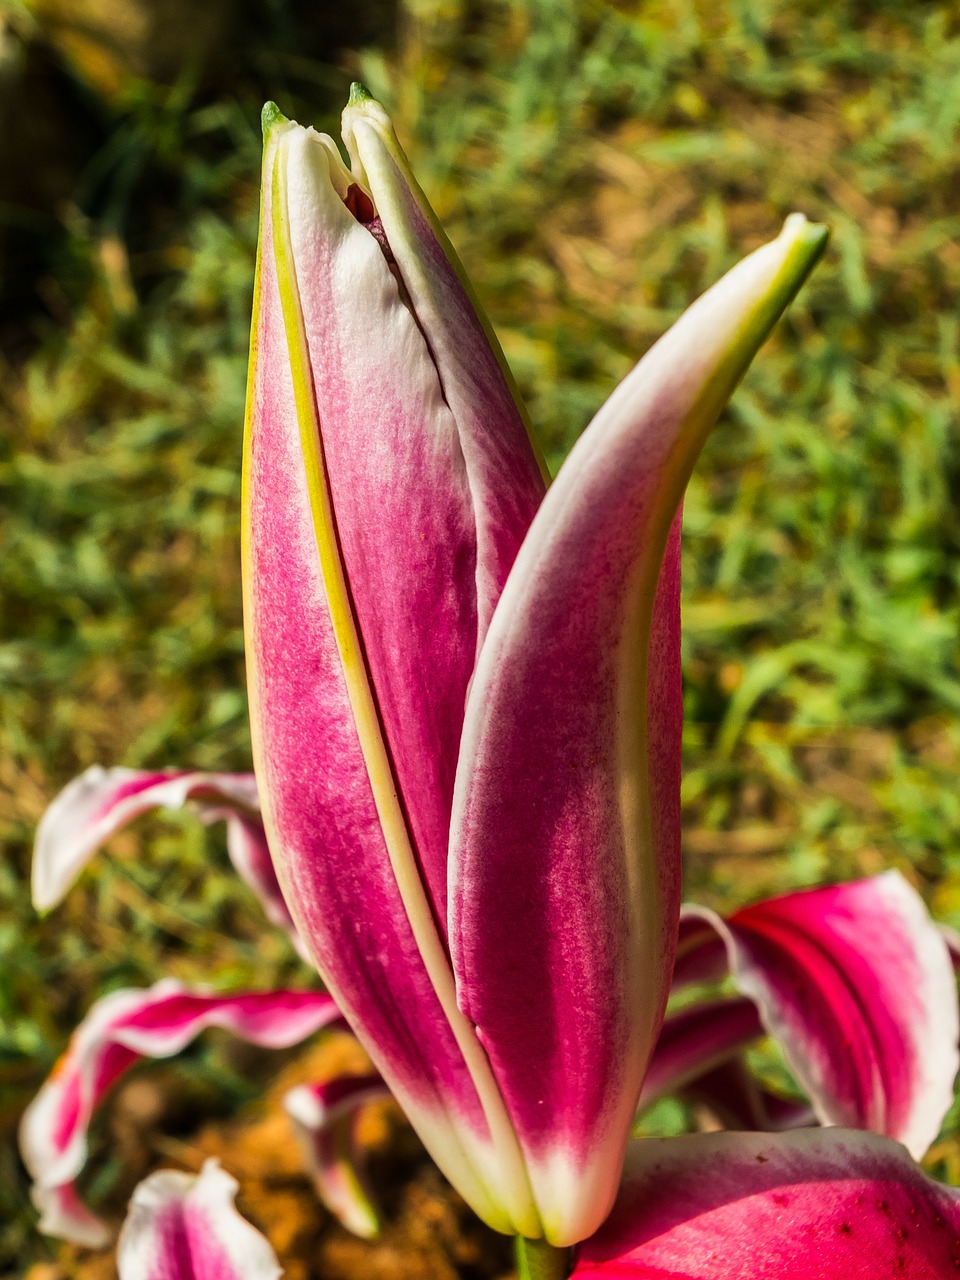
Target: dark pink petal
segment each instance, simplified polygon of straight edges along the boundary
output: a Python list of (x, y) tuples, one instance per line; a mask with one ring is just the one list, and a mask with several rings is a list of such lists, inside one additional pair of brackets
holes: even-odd
[(778, 239), (741, 263), (687, 312), (616, 391), (577, 444), (547, 494), (507, 580), (481, 651), (467, 705), (452, 824), (450, 939), (461, 1007), (479, 1030), (521, 1141), (547, 1239), (561, 1245), (585, 1236), (601, 1221), (615, 1193), (617, 1170), (661, 1021), (672, 971), (679, 905), (679, 743), (680, 739), (678, 507), (698, 451), (748, 363), (820, 253), (825, 235), (796, 215)]
[(57, 905), (93, 855), (111, 836), (145, 812), (158, 808), (178, 809), (188, 805), (203, 823), (226, 822), (228, 851), (236, 871), (258, 897), (269, 920), (289, 932), (299, 950), (303, 950), (278, 884), (263, 829), (255, 775), (167, 770), (150, 771), (92, 766), (63, 789), (45, 812), (38, 827), (32, 870), (33, 901), (38, 910), (48, 910)]
[[(503, 1229), (536, 1230), (512, 1131), (472, 1028), (456, 1007), (453, 977), (426, 865), (408, 824), (411, 797), (399, 790), (388, 721), (406, 698), (410, 730), (424, 745), (416, 766), (439, 806), (422, 812), (436, 830), (453, 757), (441, 758), (458, 695), (457, 727), (476, 642), (475, 605), (466, 476), (429, 352), (377, 242), (345, 207), (345, 176), (331, 141), (287, 123), (276, 123), (267, 138), (244, 467), (244, 609), (253, 748), (271, 851), (296, 923), (327, 985), (438, 1164), (482, 1217)], [(372, 679), (367, 655), (388, 650), (397, 665)], [(361, 598), (385, 613), (379, 622), (356, 604)], [(416, 623), (404, 610), (423, 611)]]
[(216, 1025), (252, 1043), (269, 1048), (287, 1048), (341, 1019), (333, 999), (325, 993), (287, 990), (227, 995), (190, 990), (174, 980), (164, 980), (145, 990), (118, 990), (95, 1003), (82, 1024), (77, 1028), (67, 1050), (23, 1116), (20, 1132), (21, 1154), (34, 1180), (34, 1198), (43, 1215), (40, 1226), (45, 1233), (89, 1243), (96, 1234), (97, 1222), (79, 1203), (72, 1186), (87, 1157), (87, 1130), (95, 1110), (111, 1085), (141, 1058), (164, 1058), (179, 1052), (202, 1031)]
[(613, 1212), (595, 1236), (579, 1248), (574, 1280), (861, 1280), (943, 1280), (960, 1272), (960, 1203), (957, 1192), (931, 1181), (897, 1143), (861, 1132), (812, 1130), (787, 1135), (717, 1134), (671, 1139), (641, 1139), (630, 1145), (623, 1181)]
[(269, 1242), (235, 1210), (234, 1202), (238, 1185), (214, 1160), (207, 1160), (198, 1176), (167, 1170), (157, 1172), (137, 1185), (118, 1243), (117, 1261), (119, 1280), (277, 1280), (283, 1274)]
[(320, 1084), (299, 1086), (285, 1095), (284, 1106), (292, 1120), (319, 1198), (347, 1229), (365, 1239), (378, 1234), (380, 1224), (374, 1197), (365, 1177), (364, 1154), (356, 1139), (357, 1122), (363, 1107), (371, 1101), (379, 1101), (390, 1096), (382, 1079), (374, 1073), (361, 1076), (342, 1076)]
[(743, 1048), (764, 1034), (756, 1006), (750, 999), (733, 997), (695, 1004), (665, 1019), (643, 1083), (639, 1106), (644, 1109), (661, 1097), (676, 1092), (717, 1065), (739, 1055)]
[[(791, 1068), (823, 1123), (869, 1129), (901, 1141), (918, 1158), (931, 1144), (952, 1101), (958, 1062), (959, 1003), (948, 948), (918, 895), (896, 871), (872, 879), (784, 896), (737, 911), (726, 921), (701, 908), (685, 908), (685, 929), (709, 929), (725, 944), (730, 970), (742, 993), (755, 1001), (766, 1029), (780, 1043)], [(706, 940), (703, 945), (712, 953), (716, 943)]]

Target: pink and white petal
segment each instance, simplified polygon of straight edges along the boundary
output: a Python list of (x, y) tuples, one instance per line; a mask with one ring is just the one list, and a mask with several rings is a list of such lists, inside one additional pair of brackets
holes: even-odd
[(767, 1280), (776, 1276), (796, 1280), (845, 1280), (869, 1276), (871, 1280), (939, 1280), (960, 1270), (960, 1202), (957, 1191), (931, 1181), (898, 1143), (859, 1131), (811, 1130), (786, 1135), (716, 1134), (669, 1139), (642, 1139), (630, 1145), (621, 1189), (612, 1213), (594, 1237), (580, 1246), (573, 1280)]
[(947, 946), (920, 898), (897, 871), (874, 878), (780, 897), (738, 911), (725, 920), (701, 908), (685, 908), (685, 919), (710, 925), (726, 946), (730, 970), (740, 990), (756, 1002), (767, 1031), (780, 1043), (790, 1067), (823, 1123), (869, 1129), (900, 1141), (919, 1159), (936, 1137), (945, 1114), (952, 1102), (960, 1029), (956, 984)]
[(74, 1034), (69, 1047), (23, 1115), (20, 1130), (20, 1145), (23, 1158), (36, 1186), (35, 1196), (50, 1230), (59, 1223), (63, 1230), (92, 1231), (94, 1220), (81, 1212), (72, 1186), (87, 1157), (87, 1130), (97, 1107), (112, 1084), (141, 1058), (166, 1058), (180, 1051), (205, 1029), (217, 1026), (261, 1047), (288, 1049), (322, 1028), (341, 1022), (340, 1013), (331, 997), (324, 993), (285, 990), (224, 996), (188, 988), (169, 978), (146, 990), (119, 990), (96, 1002)]
[(732, 997), (695, 1004), (665, 1019), (643, 1083), (639, 1104), (641, 1111), (662, 1097), (677, 1092), (712, 1068), (740, 1054), (745, 1047), (764, 1034), (756, 1005), (745, 997)]
[[(330, 991), (440, 1167), (482, 1217), (504, 1230), (537, 1230), (516, 1158), (500, 1152), (515, 1142), (474, 1031), (457, 1008), (453, 977), (435, 907), (446, 844), (436, 855), (432, 880), (408, 822), (407, 794), (400, 795), (384, 706), (400, 707), (380, 675), (372, 680), (366, 657), (387, 645), (398, 663), (414, 663), (415, 672), (392, 671), (389, 689), (417, 703), (404, 730), (431, 740), (418, 760), (438, 804), (429, 820), (439, 829), (445, 783), (434, 775), (452, 764), (438, 749), (462, 718), (463, 695), (473, 660), (476, 593), (464, 537), (466, 489), (429, 354), (376, 240), (348, 211), (333, 180), (346, 184), (333, 144), (268, 114), (260, 240), (244, 457), (243, 542), (245, 630), (254, 757), (271, 851), (298, 929)], [(327, 363), (309, 349), (303, 318), (323, 309), (325, 299), (339, 309), (325, 313), (312, 341), (335, 334)], [(355, 510), (352, 475), (361, 464), (368, 472), (363, 510)], [(508, 1190), (516, 1207), (503, 1208), (503, 1167), (513, 1167)], [(360, 596), (388, 616), (358, 615)], [(434, 506), (435, 492), (448, 464), (446, 498)], [(433, 634), (425, 649), (417, 641), (428, 615)], [(407, 607), (426, 611), (408, 626), (399, 619)], [(374, 546), (384, 536), (396, 540), (382, 558)], [(388, 489), (381, 501), (370, 493), (379, 481)], [(463, 553), (455, 566), (447, 561), (454, 545)], [(416, 702), (433, 681), (432, 701)], [(337, 376), (353, 391), (338, 396)], [(460, 706), (449, 691), (460, 683)]]
[(616, 1193), (616, 1173), (664, 1011), (673, 963), (679, 906), (679, 575), (677, 511), (699, 450), (747, 365), (821, 252), (826, 234), (795, 215), (777, 240), (749, 257), (692, 306), (616, 391), (575, 446), (541, 505), (504, 588), (482, 648), (467, 704), (452, 823), (450, 941), (461, 1007), (479, 1030), (520, 1138), (548, 1241), (563, 1245), (585, 1236), (601, 1221)]
[(356, 86), (343, 116), (343, 137), (355, 170), (372, 196), (386, 240), (419, 325), (425, 335), (456, 426), (470, 488), (476, 526), (477, 557), (478, 641), (482, 639), (518, 550), (544, 495), (546, 471), (495, 334), (483, 313), (460, 262), (415, 177), (384, 108)]
[(380, 1232), (380, 1220), (374, 1197), (365, 1175), (365, 1157), (356, 1135), (357, 1123), (364, 1105), (391, 1097), (381, 1077), (373, 1073), (360, 1076), (341, 1076), (319, 1084), (298, 1086), (285, 1095), (284, 1106), (291, 1119), (319, 1198), (348, 1230), (363, 1238), (372, 1238)]
[(37, 1229), (46, 1235), (72, 1242), (86, 1248), (95, 1249), (105, 1248), (111, 1242), (112, 1234), (107, 1224), (84, 1204), (73, 1181), (47, 1187), (36, 1182), (31, 1189), (31, 1199), (40, 1216)]
[(150, 771), (92, 766), (63, 789), (46, 810), (38, 826), (32, 870), (33, 903), (38, 910), (48, 910), (57, 905), (92, 856), (108, 838), (138, 816), (154, 808), (181, 808), (190, 801), (202, 811), (204, 805), (215, 806), (219, 818), (224, 808), (252, 816), (260, 810), (254, 775), (163, 770)]
[(278, 1280), (283, 1271), (268, 1240), (237, 1212), (234, 1203), (239, 1184), (212, 1159), (208, 1159), (198, 1176), (165, 1169), (151, 1175), (136, 1187), (118, 1243), (117, 1262), (119, 1280)]

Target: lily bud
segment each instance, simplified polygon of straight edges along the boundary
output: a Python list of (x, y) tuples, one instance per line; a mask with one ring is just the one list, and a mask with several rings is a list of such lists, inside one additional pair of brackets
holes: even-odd
[(795, 214), (777, 240), (751, 256), (701, 299), (655, 347), (596, 417), (549, 491), (500, 356), (380, 105), (358, 90), (343, 114), (349, 169), (333, 140), (265, 111), (264, 179), (244, 462), (244, 599), (255, 770), (270, 849), (297, 929), (337, 1003), (439, 1165), (482, 1218), (501, 1230), (564, 1245), (593, 1232), (612, 1204), (631, 1122), (666, 1004), (679, 917), (679, 504), (696, 455), (749, 361), (819, 255), (826, 235)]

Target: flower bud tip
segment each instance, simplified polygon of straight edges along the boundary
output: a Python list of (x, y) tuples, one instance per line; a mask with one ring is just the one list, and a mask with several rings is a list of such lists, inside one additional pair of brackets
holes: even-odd
[(352, 82), (347, 106), (356, 106), (374, 99), (372, 94), (361, 82)]
[(287, 119), (274, 102), (269, 101), (262, 107), (261, 120), (263, 136), (266, 141), (274, 128), (281, 124), (287, 123)]

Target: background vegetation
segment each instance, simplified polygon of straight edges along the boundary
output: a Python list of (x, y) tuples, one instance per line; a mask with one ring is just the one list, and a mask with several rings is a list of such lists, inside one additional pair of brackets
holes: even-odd
[[(256, 906), (228, 870), (220, 829), (204, 830), (188, 817), (148, 822), (119, 838), (58, 911), (40, 921), (27, 902), (29, 851), (37, 817), (62, 784), (91, 762), (248, 768), (238, 574), (238, 465), (256, 218), (261, 99), (332, 132), (350, 80), (359, 75), (386, 104), (500, 334), (554, 468), (614, 384), (688, 301), (797, 208), (832, 225), (832, 249), (741, 388), (700, 463), (685, 509), (686, 854), (688, 895), (725, 907), (764, 894), (900, 866), (940, 918), (960, 925), (960, 714), (957, 400), (960, 395), (960, 19), (953, 3), (822, 0), (404, 0), (399, 7), (355, 2), (346, 30), (306, 0), (210, 4), (208, 26), (177, 18), (177, 0), (156, 0), (91, 6), (0, 2), (0, 832), (0, 1275), (16, 1276), (51, 1251), (37, 1237), (14, 1141), (16, 1119), (95, 996), (171, 973), (228, 987), (308, 981), (285, 940), (263, 932)], [(190, 1052), (174, 1070), (190, 1106), (230, 1114), (255, 1091), (220, 1041)], [(93, 1193), (108, 1194), (119, 1173), (106, 1151)], [(936, 1151), (936, 1167), (959, 1174), (949, 1140)]]

